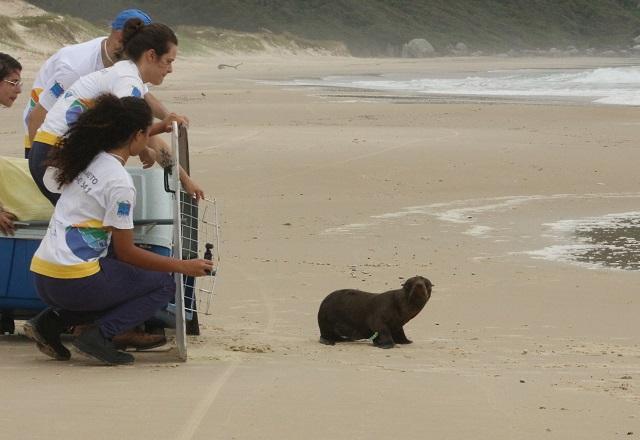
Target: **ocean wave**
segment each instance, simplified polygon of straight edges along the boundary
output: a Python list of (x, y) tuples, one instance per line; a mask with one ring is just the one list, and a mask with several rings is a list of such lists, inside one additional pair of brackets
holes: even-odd
[(391, 75), (371, 76), (330, 76), (313, 80), (299, 79), (286, 84), (301, 86), (362, 89), (392, 92), (400, 92), (424, 95), (462, 95), (500, 97), (541, 97), (590, 99), (592, 103), (620, 105), (640, 105), (640, 66), (629, 67), (589, 69), (558, 72), (530, 70), (493, 71), (466, 77), (430, 78), (409, 78)]

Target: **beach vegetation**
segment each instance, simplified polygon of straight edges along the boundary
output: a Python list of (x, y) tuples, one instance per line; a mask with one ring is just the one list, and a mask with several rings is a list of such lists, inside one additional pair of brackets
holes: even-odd
[(405, 43), (416, 38), (426, 38), (440, 54), (461, 41), (473, 51), (493, 52), (573, 46), (577, 48), (625, 48), (640, 32), (640, 11), (637, 0), (481, 0), (233, 0), (183, 0), (179, 2), (142, 0), (138, 1), (114, 0), (107, 2), (96, 0), (32, 0), (33, 4), (52, 12), (79, 16), (100, 26), (106, 25), (121, 8), (138, 7), (148, 11), (154, 19), (175, 26), (195, 26), (198, 33), (205, 27), (254, 34), (243, 38), (229, 33), (204, 32), (193, 45), (218, 46), (240, 50), (259, 51), (267, 32), (279, 36), (278, 43), (294, 35), (297, 44), (314, 41), (327, 43), (340, 42), (355, 56), (397, 55)]

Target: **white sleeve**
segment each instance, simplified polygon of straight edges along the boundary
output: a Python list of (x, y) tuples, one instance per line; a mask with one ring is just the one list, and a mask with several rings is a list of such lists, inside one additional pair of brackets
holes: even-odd
[(133, 213), (135, 205), (136, 195), (135, 188), (127, 186), (116, 186), (108, 189), (105, 194), (106, 207), (103, 222), (103, 226), (111, 226), (117, 229), (133, 229)]
[(142, 82), (139, 78), (132, 76), (125, 76), (117, 79), (117, 80), (112, 89), (112, 93), (119, 98), (131, 96), (142, 98), (148, 92), (148, 88)]
[(51, 166), (48, 166), (45, 171), (43, 178), (43, 182), (46, 189), (53, 193), (61, 194), (62, 188), (57, 181), (57, 177), (59, 173), (59, 169)]
[(79, 75), (68, 64), (61, 62), (54, 72), (53, 77), (47, 79), (47, 81), (39, 98), (39, 103), (48, 111), (53, 107), (59, 96), (63, 94), (68, 88), (72, 86), (75, 81), (79, 79)]

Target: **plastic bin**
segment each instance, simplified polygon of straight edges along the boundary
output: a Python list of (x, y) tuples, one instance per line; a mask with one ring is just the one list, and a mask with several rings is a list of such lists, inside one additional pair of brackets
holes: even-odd
[[(18, 229), (13, 237), (0, 236), (0, 263), (2, 267), (0, 271), (0, 312), (7, 320), (6, 315), (17, 317), (31, 316), (35, 312), (42, 310), (45, 306), (36, 293), (33, 276), (29, 269), (32, 257), (38, 247), (47, 228), (39, 228), (37, 229)], [(2, 328), (2, 334), (8, 329)]]

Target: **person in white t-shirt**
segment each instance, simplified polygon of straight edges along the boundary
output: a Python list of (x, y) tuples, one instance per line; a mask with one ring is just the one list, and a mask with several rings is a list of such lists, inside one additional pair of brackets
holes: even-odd
[(39, 70), (34, 81), (30, 94), (30, 98), (23, 112), (23, 121), (25, 128), (25, 158), (28, 158), (29, 151), (35, 134), (59, 96), (63, 94), (76, 80), (85, 75), (111, 66), (118, 61), (122, 51), (123, 28), (128, 19), (137, 18), (147, 25), (152, 22), (148, 14), (138, 9), (128, 9), (122, 11), (116, 16), (111, 25), (111, 33), (106, 37), (99, 37), (86, 42), (63, 47), (45, 61)]
[[(56, 206), (46, 234), (34, 255), (31, 265), (38, 294), (51, 308), (25, 324), (25, 334), (36, 341), (43, 352), (59, 360), (69, 360), (70, 354), (60, 340), (60, 332), (64, 330), (55, 308), (76, 312), (101, 312), (95, 326), (88, 327), (72, 343), (82, 353), (107, 364), (117, 365), (133, 363), (133, 356), (116, 350), (112, 341), (113, 337), (146, 321), (171, 300), (175, 293), (175, 284), (170, 273), (177, 272), (192, 276), (204, 276), (213, 270), (212, 262), (204, 259), (183, 260), (159, 255), (136, 247), (133, 241), (133, 213), (137, 194), (131, 178), (124, 167), (129, 157), (138, 155), (147, 144), (152, 118), (151, 110), (145, 100), (135, 97), (121, 98), (108, 94), (97, 97), (94, 107), (82, 113), (60, 140), (61, 148), (54, 150), (50, 164), (56, 171), (49, 185), (52, 190), (61, 190), (61, 196)], [(109, 245), (113, 244), (113, 257), (109, 252)]]
[[(66, 91), (60, 96), (47, 114), (44, 121), (36, 133), (29, 156), (30, 171), (36, 183), (44, 195), (55, 205), (59, 196), (47, 190), (43, 183), (44, 164), (50, 151), (56, 148), (58, 140), (79, 115), (92, 105), (93, 99), (102, 93), (112, 93), (119, 97), (127, 96), (146, 97), (148, 90), (145, 83), (157, 85), (162, 83), (166, 75), (172, 72), (172, 64), (177, 55), (177, 38), (171, 28), (159, 23), (146, 24), (140, 19), (133, 18), (126, 21), (123, 33), (123, 51), (126, 59), (118, 62), (112, 66), (84, 76), (79, 79)], [(170, 113), (160, 122), (153, 125), (151, 135), (169, 131), (171, 122), (180, 120), (180, 116)], [(201, 199), (204, 195), (203, 191), (197, 186), (182, 169), (181, 178), (185, 191)], [(164, 148), (161, 152), (163, 157), (171, 156)]]

